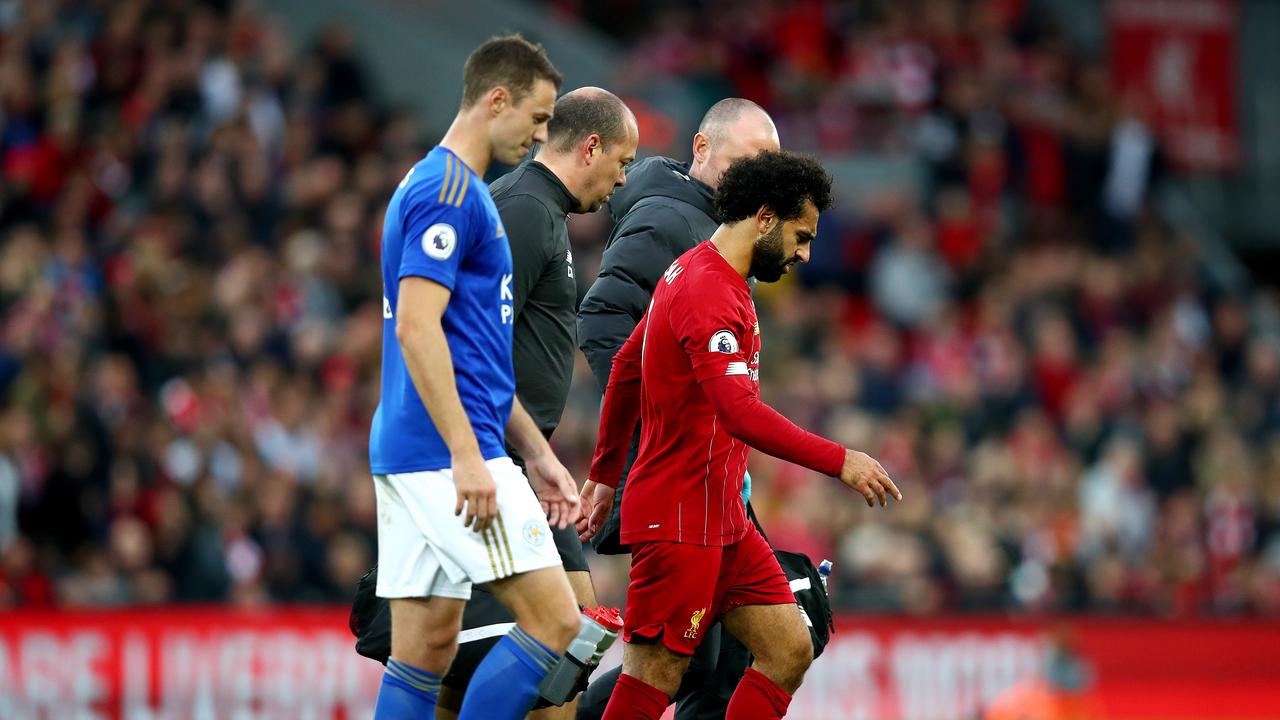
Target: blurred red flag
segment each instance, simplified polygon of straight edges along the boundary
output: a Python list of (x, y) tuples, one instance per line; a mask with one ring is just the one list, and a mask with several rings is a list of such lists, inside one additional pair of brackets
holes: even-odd
[(1202, 172), (1234, 170), (1239, 160), (1236, 84), (1238, 75), (1236, 58), (1239, 15), (1237, 0), (1111, 0), (1108, 9), (1112, 75), (1118, 97), (1155, 129), (1172, 164), (1181, 170)]

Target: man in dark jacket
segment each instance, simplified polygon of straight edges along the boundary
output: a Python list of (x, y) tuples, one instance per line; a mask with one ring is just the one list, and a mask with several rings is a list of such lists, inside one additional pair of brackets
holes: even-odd
[[(607, 386), (613, 357), (646, 312), (657, 280), (677, 257), (711, 236), (720, 223), (713, 209), (714, 190), (725, 169), (736, 159), (780, 147), (776, 128), (766, 112), (750, 100), (731, 98), (716, 103), (703, 117), (692, 143), (693, 160), (689, 164), (658, 156), (639, 161), (627, 173), (627, 186), (616, 191), (609, 206), (616, 225), (605, 247), (599, 276), (582, 301), (578, 314), (579, 343), (602, 390)], [(677, 698), (679, 720), (723, 718), (728, 698), (750, 659), (744, 647), (731, 637), (721, 642), (718, 627), (709, 630), (694, 658)], [(592, 541), (600, 554), (616, 554), (629, 552), (619, 541), (621, 497), (625, 487), (625, 470), (609, 520)], [(578, 720), (599, 718), (617, 675), (614, 671), (593, 684), (579, 708)], [(634, 459), (639, 441), (637, 432), (628, 457), (627, 470)]]

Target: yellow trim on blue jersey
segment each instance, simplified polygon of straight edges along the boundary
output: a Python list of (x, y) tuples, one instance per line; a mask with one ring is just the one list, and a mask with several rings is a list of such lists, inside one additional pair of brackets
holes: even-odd
[(446, 174), (437, 201), (444, 204), (446, 191), (449, 185), (450, 179), (453, 173), (453, 159), (451, 155), (446, 154)]
[(468, 190), (471, 175), (469, 171), (465, 171), (461, 189), (453, 205), (460, 208)]
[(448, 204), (453, 205), (456, 197), (457, 191), (463, 176), (469, 174), (460, 160), (455, 160), (454, 165), (456, 169), (454, 175), (452, 184), (445, 201)]

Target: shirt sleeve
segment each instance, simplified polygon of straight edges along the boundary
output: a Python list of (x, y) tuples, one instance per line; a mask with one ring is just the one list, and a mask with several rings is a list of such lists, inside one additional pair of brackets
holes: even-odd
[(496, 202), (511, 250), (513, 267), (514, 318), (518, 318), (535, 285), (544, 272), (548, 260), (553, 257), (550, 246), (554, 239), (554, 227), (550, 213), (543, 204), (531, 196), (523, 194), (501, 198)]
[(614, 488), (618, 486), (623, 474), (631, 441), (641, 415), (641, 363), (648, 316), (645, 315), (613, 359), (611, 371), (602, 406), (597, 444), (588, 477), (593, 481)]
[(691, 284), (681, 290), (678, 302), (670, 305), (668, 321), (691, 361), (695, 377), (700, 384), (715, 377), (748, 375), (747, 353), (749, 349), (754, 329), (746, 327), (744, 318), (726, 292), (703, 292), (699, 285)]
[(689, 284), (680, 295), (681, 302), (671, 307), (669, 320), (691, 361), (695, 376), (727, 432), (749, 446), (776, 457), (829, 475), (838, 476), (843, 464), (844, 448), (836, 443), (803, 430), (760, 400), (749, 374), (746, 355), (749, 351), (755, 327), (748, 327), (740, 310), (725, 293), (709, 288), (705, 290), (698, 284)]
[(760, 400), (748, 378), (737, 376), (722, 376), (700, 383), (701, 388), (713, 406), (725, 432), (749, 446), (767, 454), (830, 476), (838, 477), (843, 467), (846, 449), (838, 444), (801, 428)]
[[(470, 204), (465, 202), (464, 189), (471, 181), (470, 172), (463, 170), (465, 174), (456, 184), (463, 189), (449, 194), (449, 187), (429, 182), (422, 183), (412, 192), (405, 196), (400, 208), (404, 245), (398, 277), (417, 276), (432, 280), (453, 291), (459, 265), (473, 243), (474, 231)], [(440, 200), (440, 194), (456, 197), (451, 203), (449, 197)]]

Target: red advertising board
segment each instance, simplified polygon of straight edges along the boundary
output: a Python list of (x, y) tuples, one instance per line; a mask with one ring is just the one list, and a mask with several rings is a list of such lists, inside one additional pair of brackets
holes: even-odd
[(1102, 619), (1094, 618), (1014, 620), (1000, 618), (958, 617), (917, 619), (842, 617), (831, 645), (810, 670), (793, 703), (791, 717), (822, 720), (864, 718), (882, 720), (964, 720), (981, 717), (982, 711), (1015, 687), (1043, 676), (1052, 636), (1069, 638), (1082, 661), (1087, 689), (1076, 702), (1089, 720), (1222, 720), (1280, 718), (1280, 622), (1208, 621), (1165, 621), (1149, 619)]
[(370, 718), (382, 672), (379, 664), (355, 654), (346, 624), (346, 609), (329, 608), (276, 609), (260, 611), (171, 608), (69, 613), (0, 612), (0, 719), (42, 720), (104, 718), (138, 720), (256, 719), (307, 718), (317, 720)]
[(1176, 167), (1193, 171), (1220, 171), (1235, 168), (1239, 158), (1239, 138), (1237, 118), (1237, 27), (1239, 20), (1238, 0), (1109, 0), (1108, 11), (1111, 69), (1118, 96), (1138, 99), (1154, 123), (1166, 154)]
[[(1089, 719), (1239, 720), (1280, 717), (1280, 622), (1236, 622), (1082, 619), (1025, 621), (960, 617), (918, 619), (848, 616), (840, 619), (832, 643), (810, 671), (787, 716), (804, 720), (957, 720), (980, 717), (979, 713), (1011, 688), (1041, 675), (1051, 634), (1066, 631), (1078, 648), (1090, 681)], [(260, 611), (217, 609), (158, 608), (142, 610), (63, 613), (0, 612), (0, 719), (43, 720), (57, 718), (126, 718), (130, 720), (337, 718), (370, 718), (382, 668), (354, 653), (346, 625), (346, 608), (282, 608)]]

